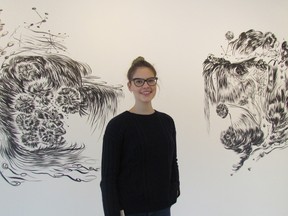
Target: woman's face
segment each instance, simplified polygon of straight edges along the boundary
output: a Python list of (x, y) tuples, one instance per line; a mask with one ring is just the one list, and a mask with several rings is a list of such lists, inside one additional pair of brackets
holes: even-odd
[(134, 84), (138, 81), (134, 79), (142, 79), (146, 80), (150, 78), (154, 79), (153, 78), (155, 77), (153, 72), (150, 68), (144, 67), (140, 67), (134, 73), (132, 81), (128, 82), (128, 87), (131, 92), (133, 92), (135, 99), (136, 103), (150, 103), (154, 97), (156, 93), (157, 85), (148, 85), (147, 81), (143, 83), (145, 84), (144, 85), (139, 87)]

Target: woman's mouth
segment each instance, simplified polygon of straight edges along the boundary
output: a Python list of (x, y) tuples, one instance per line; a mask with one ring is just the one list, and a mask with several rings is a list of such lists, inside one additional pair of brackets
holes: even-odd
[(146, 96), (152, 93), (152, 91), (143, 91), (140, 93)]

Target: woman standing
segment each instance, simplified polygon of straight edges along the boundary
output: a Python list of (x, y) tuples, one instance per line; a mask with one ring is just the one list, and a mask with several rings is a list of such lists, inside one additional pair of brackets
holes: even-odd
[(152, 100), (156, 94), (157, 84), (157, 74), (155, 68), (142, 57), (137, 57), (133, 62), (127, 74), (128, 82), (127, 86), (134, 95), (135, 99), (135, 104), (129, 111), (125, 111), (112, 119), (107, 125), (103, 139), (101, 183), (102, 197), (105, 216), (120, 216), (120, 210), (124, 211), (126, 216), (170, 216), (170, 206), (176, 202), (177, 198), (180, 194), (179, 183), (179, 174), (177, 161), (176, 142), (176, 131), (173, 119), (169, 115), (155, 110), (152, 106)]

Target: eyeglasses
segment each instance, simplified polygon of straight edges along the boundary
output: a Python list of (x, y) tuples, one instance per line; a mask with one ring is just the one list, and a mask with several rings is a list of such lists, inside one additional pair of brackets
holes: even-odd
[(150, 78), (144, 79), (140, 78), (136, 78), (132, 79), (133, 82), (136, 87), (141, 87), (143, 86), (145, 82), (150, 86), (155, 86), (157, 83), (158, 78), (156, 77), (152, 77)]

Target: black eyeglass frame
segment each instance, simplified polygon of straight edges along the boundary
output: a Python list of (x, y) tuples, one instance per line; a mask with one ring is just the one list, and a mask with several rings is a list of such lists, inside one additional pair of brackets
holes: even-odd
[[(139, 78), (135, 78), (131, 80), (134, 84), (136, 87), (142, 87), (145, 83), (146, 82), (149, 86), (153, 86), (157, 85), (157, 83), (158, 77), (152, 77), (145, 79)], [(140, 84), (136, 84), (137, 79), (139, 81), (143, 81), (143, 83), (139, 85)], [(149, 85), (149, 80), (151, 80), (155, 81), (155, 85), (154, 83), (152, 84), (150, 83)]]

